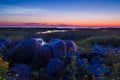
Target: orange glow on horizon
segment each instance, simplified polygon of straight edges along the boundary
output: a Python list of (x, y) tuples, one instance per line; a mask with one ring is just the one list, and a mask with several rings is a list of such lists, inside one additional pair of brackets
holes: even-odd
[(94, 22), (90, 21), (92, 22), (35, 22), (37, 23), (33, 22), (24, 22), (26, 23), (18, 22), (0, 22), (0, 25), (13, 26), (45, 26), (43, 25), (48, 26), (46, 25), (51, 26), (49, 25), (53, 26), (57, 26), (61, 25), (65, 26), (63, 25), (76, 26), (120, 26), (120, 22), (118, 21), (116, 21), (112, 22), (114, 21), (104, 22), (105, 21), (101, 22), (97, 22), (99, 21)]

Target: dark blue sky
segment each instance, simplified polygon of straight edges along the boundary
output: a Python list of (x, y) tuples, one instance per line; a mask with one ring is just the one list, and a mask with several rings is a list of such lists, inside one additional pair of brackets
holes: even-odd
[[(106, 24), (111, 23), (116, 24), (120, 22), (120, 0), (0, 0), (0, 20), (1, 24), (3, 22), (21, 22), (32, 23), (30, 22), (37, 23), (56, 23), (75, 24), (79, 24), (84, 25), (86, 22), (89, 26), (91, 24), (89, 23), (101, 24), (105, 25), (106, 22)], [(27, 20), (28, 19), (30, 20)]]
[(14, 6), (12, 5), (16, 6), (20, 6), (35, 7), (42, 7), (46, 8), (44, 7), (51, 8), (58, 8), (65, 7), (63, 8), (67, 7), (66, 8), (76, 7), (74, 8), (85, 7), (96, 7), (97, 9), (97, 7), (101, 8), (110, 7), (120, 8), (120, 0), (0, 0), (0, 5), (10, 5)]

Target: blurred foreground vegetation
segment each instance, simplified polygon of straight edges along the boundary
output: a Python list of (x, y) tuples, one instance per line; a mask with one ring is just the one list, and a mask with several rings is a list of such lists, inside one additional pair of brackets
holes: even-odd
[[(79, 30), (70, 30), (66, 32), (58, 32), (46, 34), (37, 34), (35, 33), (45, 31), (47, 30), (35, 29), (0, 29), (0, 39), (6, 39), (19, 40), (31, 38), (42, 38), (48, 41), (53, 38), (67, 39), (71, 39), (71, 40), (75, 41), (78, 46), (78, 52), (81, 51), (85, 52), (86, 55), (89, 55), (89, 53), (93, 44), (104, 45), (108, 46), (111, 45), (115, 47), (120, 46), (120, 29), (99, 29), (101, 30), (95, 29), (91, 29), (85, 30), (87, 29)], [(111, 73), (110, 75), (106, 75), (102, 74), (98, 75), (97, 76), (90, 73), (85, 70), (85, 66), (79, 67), (78, 68), (75, 61), (76, 57), (75, 56), (71, 57), (72, 61), (70, 64), (68, 64), (66, 68), (58, 74), (61, 74), (65, 73), (63, 74), (69, 73), (71, 80), (120, 80), (120, 53), (114, 55), (112, 49), (107, 53), (112, 55), (113, 56), (109, 56), (106, 54), (107, 55), (106, 57), (107, 61), (105, 65), (103, 66), (107, 66), (111, 71)], [(6, 72), (9, 67), (9, 63), (3, 60), (1, 55), (0, 58), (0, 80), (4, 80), (4, 79), (8, 74)], [(46, 75), (44, 77), (44, 72), (43, 74), (41, 69), (41, 73), (33, 72), (34, 74), (35, 79), (33, 80), (46, 80), (44, 79), (47, 78)], [(37, 77), (39, 76), (43, 76), (42, 77), (42, 79), (40, 79), (41, 77)], [(60, 79), (58, 80), (63, 80), (60, 78)], [(60, 75), (60, 77), (62, 76)]]

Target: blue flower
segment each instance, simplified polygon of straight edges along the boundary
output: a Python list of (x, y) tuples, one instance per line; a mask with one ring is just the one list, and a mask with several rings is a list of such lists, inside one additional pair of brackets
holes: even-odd
[(94, 54), (100, 54), (100, 55), (104, 54), (106, 50), (105, 51), (105, 47), (100, 46), (99, 47), (96, 43), (92, 48), (91, 52)]
[(94, 64), (96, 65), (89, 65), (87, 66), (87, 70), (91, 72), (95, 75), (102, 74), (108, 74), (110, 71), (108, 68), (99, 64)]
[(94, 56), (90, 62), (90, 65), (99, 64), (104, 64), (105, 63), (105, 59), (99, 56), (95, 56), (95, 58)]
[(22, 64), (15, 64), (14, 66), (9, 69), (8, 68), (8, 73), (10, 73), (12, 74), (8, 76), (7, 79), (8, 80), (15, 80), (13, 79), (18, 80), (31, 80), (32, 78), (32, 71), (31, 71), (29, 66)]

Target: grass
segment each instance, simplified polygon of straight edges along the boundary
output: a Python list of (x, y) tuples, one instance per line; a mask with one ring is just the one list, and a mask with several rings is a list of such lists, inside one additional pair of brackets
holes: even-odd
[(37, 28), (39, 29), (32, 28), (34, 29), (23, 29), (25, 28), (20, 29), (18, 28), (12, 29), (6, 28), (8, 29), (0, 29), (0, 39), (14, 39), (12, 40), (26, 39), (36, 37), (40, 38), (38, 37), (40, 37), (44, 38), (46, 41), (50, 41), (50, 39), (55, 38), (59, 38), (64, 40), (66, 39), (70, 39), (76, 41), (81, 41), (82, 39), (91, 38), (89, 37), (104, 36), (109, 36), (113, 35), (120, 36), (120, 29), (75, 29), (77, 30), (68, 29), (68, 31), (66, 32), (57, 32), (45, 34), (36, 34), (36, 32), (40, 32), (50, 30), (58, 30), (56, 29), (48, 29), (50, 28), (42, 29)]
[[(115, 47), (120, 46), (120, 36), (119, 32), (115, 31), (115, 32), (111, 30), (112, 31), (107, 30), (106, 32), (102, 32), (102, 30), (87, 30), (73, 31), (62, 33), (55, 33), (40, 35), (36, 35), (35, 33), (41, 30), (20, 30), (16, 29), (18, 30), (0, 30), (0, 39), (4, 39), (19, 40), (26, 39), (34, 37), (41, 37), (48, 41), (52, 38), (56, 38), (66, 39), (70, 39), (74, 40), (79, 47), (81, 47), (82, 48), (78, 50), (79, 52), (82, 51), (85, 53), (89, 54), (91, 49), (91, 46), (96, 43), (99, 45), (111, 45)], [(61, 72), (60, 73), (60, 80), (62, 80), (61, 75), (63, 73), (70, 73), (68, 74), (72, 80), (95, 80), (97, 76), (98, 77), (105, 77), (109, 80), (120, 80), (120, 54), (115, 54), (117, 55), (112, 54), (112, 50), (110, 50), (106, 55), (106, 59), (107, 61), (105, 66), (109, 67), (111, 71), (111, 74), (109, 75), (102, 75), (102, 74), (98, 76), (92, 74), (86, 71), (85, 66), (79, 67), (76, 66), (75, 56), (72, 57), (72, 62), (66, 66), (66, 68)], [(7, 68), (8, 70), (9, 64), (0, 57), (0, 80), (6, 77), (7, 76), (6, 72)], [(41, 73), (38, 74), (38, 72), (33, 72), (36, 80), (38, 79), (39, 80), (42, 78), (42, 80), (43, 80), (45, 75), (45, 79), (47, 78), (46, 76), (48, 75), (44, 74), (43, 73), (41, 69)], [(40, 74), (42, 77), (39, 78)], [(108, 55), (111, 54), (111, 56)], [(103, 80), (102, 78), (101, 80)], [(3, 65), (4, 64), (6, 65)]]
[(99, 45), (109, 45), (116, 46), (120, 46), (120, 36), (113, 35), (111, 36), (97, 36), (84, 39), (80, 41), (76, 41), (76, 44), (79, 46), (92, 45), (97, 43)]

